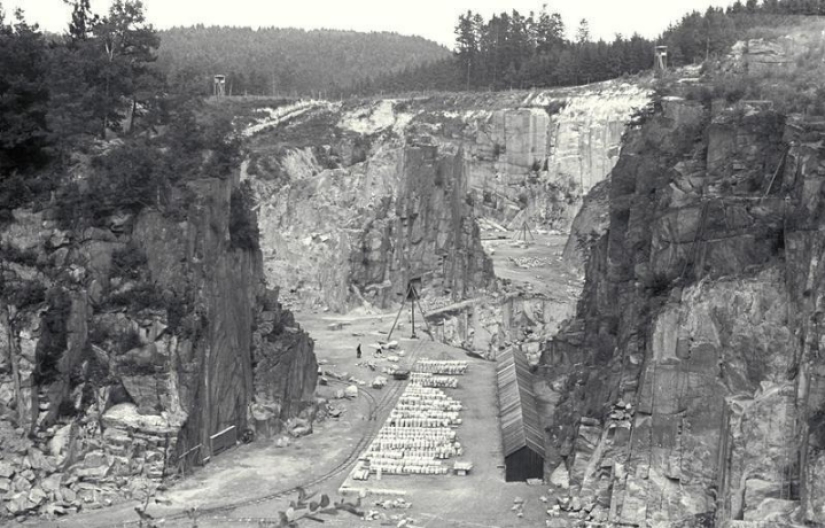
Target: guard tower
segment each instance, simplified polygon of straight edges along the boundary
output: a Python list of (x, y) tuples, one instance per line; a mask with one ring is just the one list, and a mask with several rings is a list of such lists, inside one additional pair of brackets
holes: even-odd
[(667, 69), (668, 50), (667, 46), (656, 46), (654, 52), (654, 66), (655, 74), (657, 77), (662, 75)]
[(215, 75), (213, 85), (213, 95), (218, 98), (225, 97), (226, 93), (226, 75)]

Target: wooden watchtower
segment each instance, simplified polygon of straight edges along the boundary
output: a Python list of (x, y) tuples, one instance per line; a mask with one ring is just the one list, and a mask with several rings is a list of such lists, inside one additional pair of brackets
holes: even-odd
[(226, 75), (215, 75), (213, 82), (213, 95), (218, 98), (225, 97), (226, 93)]

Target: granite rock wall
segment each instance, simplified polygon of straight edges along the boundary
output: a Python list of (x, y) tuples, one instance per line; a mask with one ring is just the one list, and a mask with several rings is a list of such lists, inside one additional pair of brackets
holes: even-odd
[(823, 397), (818, 325), (822, 210), (820, 187), (825, 171), (821, 147), (825, 126), (814, 120), (780, 115), (744, 106), (712, 112), (695, 103), (670, 99), (630, 132), (609, 184), (609, 217), (606, 231), (590, 242), (585, 288), (576, 316), (544, 350), (542, 359), (547, 385), (558, 390), (558, 402), (546, 414), (548, 473), (557, 483), (569, 478), (574, 516), (618, 526), (802, 526), (824, 522), (819, 482), (822, 453), (821, 421)]

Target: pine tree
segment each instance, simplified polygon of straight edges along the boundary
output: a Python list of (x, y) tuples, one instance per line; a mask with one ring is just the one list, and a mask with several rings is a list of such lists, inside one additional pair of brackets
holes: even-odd
[(536, 24), (537, 44), (537, 53), (547, 53), (562, 46), (564, 41), (564, 26), (561, 15), (558, 13), (549, 14), (547, 11), (547, 4), (544, 4), (540, 13)]
[(15, 23), (7, 25), (0, 5), (0, 91), (0, 177), (11, 167), (22, 167), (39, 160), (47, 141), (47, 109), (49, 94), (46, 83), (47, 62), (45, 41), (37, 26), (27, 24), (21, 10), (15, 11)]
[(459, 16), (459, 22), (455, 29), (456, 37), (456, 49), (455, 53), (460, 65), (466, 76), (466, 89), (470, 90), (474, 66), (478, 58), (479, 46), (473, 12), (468, 10), (467, 13)]
[(583, 44), (590, 41), (590, 35), (589, 24), (587, 20), (583, 18), (580, 22), (577, 31), (576, 36), (576, 40), (577, 44)]
[(99, 22), (99, 17), (92, 12), (89, 0), (64, 0), (63, 2), (72, 7), (72, 19), (69, 26), (69, 35), (73, 41), (84, 40), (89, 37), (93, 26)]

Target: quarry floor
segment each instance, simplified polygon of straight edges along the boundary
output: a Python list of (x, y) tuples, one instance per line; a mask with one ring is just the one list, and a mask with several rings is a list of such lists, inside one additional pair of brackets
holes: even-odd
[[(336, 391), (350, 384), (330, 379), (329, 385), (319, 387), (319, 393), (345, 412), (338, 418), (316, 423), (313, 435), (291, 440), (287, 447), (277, 447), (274, 440), (242, 445), (216, 458), (209, 466), (174, 484), (161, 495), (164, 503), (152, 503), (147, 510), (156, 519), (166, 519), (162, 526), (191, 527), (194, 523), (182, 513), (193, 506), (202, 511), (196, 524), (199, 528), (276, 525), (281, 511), (285, 511), (296, 495), (292, 493), (275, 498), (266, 497), (313, 481), (308, 490), (327, 494), (334, 500), (340, 499), (339, 489), (349, 475), (353, 451), (366, 447), (361, 439), (374, 435), (387, 416), (401, 390), (393, 390), (393, 384), (407, 383), (391, 380), (383, 390), (361, 388), (357, 400), (333, 399)], [(466, 451), (461, 459), (475, 464), (470, 476), (386, 476), (378, 483), (373, 478), (361, 484), (365, 487), (404, 489), (404, 499), (413, 505), (409, 510), (383, 510), (374, 504), (385, 497), (369, 495), (362, 500), (361, 508), (412, 519), (412, 526), (439, 527), (523, 527), (543, 525), (547, 508), (555, 502), (544, 485), (505, 483), (495, 390), (495, 363), (467, 357), (464, 351), (422, 338), (411, 341), (408, 313), (404, 313), (394, 337), (406, 353), (400, 363), (410, 366), (414, 359), (431, 358), (467, 359), (471, 368), (460, 379), (459, 389), (447, 389), (448, 394), (462, 402), (464, 409), (458, 436)], [(371, 381), (388, 362), (384, 359), (372, 359), (372, 343), (386, 339), (396, 313), (376, 315), (354, 313), (348, 316), (298, 311), (295, 317), (316, 341), (316, 352), (322, 369), (346, 379)], [(495, 251), (493, 257), (498, 275), (554, 295), (571, 296), (577, 282), (555, 265), (563, 247), (562, 236), (538, 235), (539, 239), (525, 249), (508, 240), (487, 242)], [(50, 522), (30, 521), (30, 526), (95, 528), (139, 525), (134, 503), (127, 503)], [(324, 516), (325, 524), (344, 527), (397, 526), (397, 521), (365, 521), (343, 512), (337, 516)], [(537, 259), (545, 265), (525, 268), (514, 264), (513, 258)], [(524, 500), (520, 518), (513, 508), (516, 497)], [(355, 348), (360, 342), (364, 358), (356, 360)], [(226, 505), (236, 506), (216, 513), (208, 509)], [(367, 361), (374, 361), (377, 371), (369, 370)], [(374, 409), (378, 410), (374, 420), (369, 419)]]

